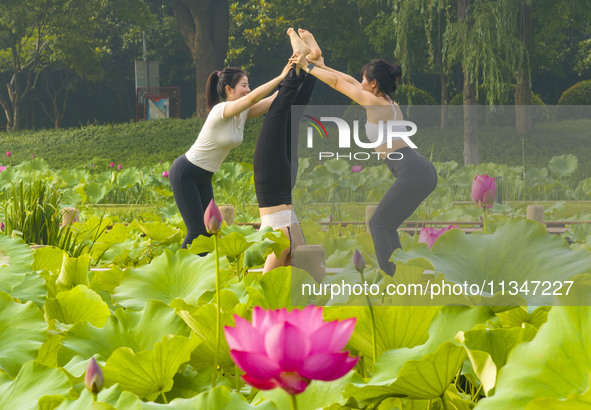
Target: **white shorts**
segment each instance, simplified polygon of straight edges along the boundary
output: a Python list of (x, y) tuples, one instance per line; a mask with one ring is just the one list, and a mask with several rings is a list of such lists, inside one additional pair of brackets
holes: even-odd
[(262, 229), (269, 226), (273, 228), (273, 230), (293, 224), (298, 222), (295, 214), (293, 210), (282, 210), (269, 214), (261, 216), (261, 224), (260, 229)]

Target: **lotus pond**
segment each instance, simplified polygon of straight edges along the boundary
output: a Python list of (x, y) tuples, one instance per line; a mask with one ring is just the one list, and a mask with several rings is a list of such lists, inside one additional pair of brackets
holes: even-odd
[[(0, 234), (0, 409), (78, 409), (85, 408), (150, 409), (335, 409), (582, 409), (591, 407), (591, 231), (588, 225), (573, 226), (561, 235), (550, 235), (541, 224), (525, 219), (524, 205), (509, 201), (546, 199), (546, 220), (590, 220), (591, 212), (584, 201), (591, 197), (591, 179), (574, 180), (556, 164), (535, 171), (490, 164), (459, 168), (452, 163), (436, 164), (441, 179), (437, 189), (412, 217), (421, 220), (478, 220), (483, 210), (457, 202), (470, 200), (470, 184), (476, 173), (503, 176), (503, 204), (491, 208), (486, 232), (467, 234), (456, 228), (442, 234), (431, 247), (411, 235), (402, 234), (403, 248), (392, 255), (398, 269), (393, 279), (377, 272), (371, 237), (363, 226), (319, 225), (318, 221), (363, 220), (363, 208), (350, 203), (379, 201), (379, 169), (366, 168), (354, 173), (337, 161), (313, 168), (299, 167), (308, 174), (294, 194), (308, 243), (324, 245), (329, 272), (320, 284), (392, 284), (500, 281), (573, 281), (573, 293), (569, 299), (526, 294), (516, 304), (482, 303), (486, 296), (445, 301), (420, 300), (409, 296), (303, 295), (301, 285), (315, 283), (308, 273), (294, 267), (280, 268), (261, 276), (260, 270), (267, 254), (284, 250), (289, 244), (281, 233), (238, 225), (224, 226), (217, 236), (198, 238), (188, 250), (179, 249), (185, 230), (164, 174), (170, 164), (97, 172), (92, 169), (52, 170), (40, 158), (0, 171), (0, 217), (7, 235)], [(255, 203), (251, 168), (244, 164), (226, 164), (214, 181), (216, 202), (235, 205), (238, 222), (257, 221), (248, 204)], [(45, 222), (61, 220), (60, 207), (77, 206), (81, 221), (62, 228)], [(94, 394), (84, 384), (93, 358), (102, 371), (89, 385), (103, 388)], [(357, 248), (367, 264), (361, 276), (353, 256)], [(326, 186), (323, 192), (306, 183), (316, 177)]]

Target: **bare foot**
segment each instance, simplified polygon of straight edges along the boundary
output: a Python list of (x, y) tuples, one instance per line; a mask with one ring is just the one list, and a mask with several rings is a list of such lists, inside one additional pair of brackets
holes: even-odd
[(287, 33), (290, 38), (291, 44), (293, 49), (293, 53), (300, 52), (305, 55), (308, 55), (311, 51), (310, 47), (300, 38), (293, 28), (288, 28)]
[(299, 35), (304, 42), (310, 47), (310, 53), (306, 55), (307, 59), (311, 61), (318, 60), (322, 56), (322, 52), (315, 39), (313, 35), (309, 31), (299, 28), (298, 31)]

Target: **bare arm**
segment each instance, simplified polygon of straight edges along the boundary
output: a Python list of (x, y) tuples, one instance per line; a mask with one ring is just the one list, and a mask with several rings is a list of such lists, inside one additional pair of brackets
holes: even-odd
[(236, 100), (227, 103), (224, 109), (224, 118), (229, 118), (238, 114), (253, 106), (269, 94), (286, 76), (293, 65), (291, 60), (284, 68), (281, 74), (277, 77), (253, 90), (248, 94)]
[(349, 83), (355, 85), (360, 85), (359, 81), (358, 81), (353, 77), (347, 74), (334, 69), (327, 66), (326, 65), (323, 57), (320, 57), (319, 59), (311, 61), (316, 67), (321, 68), (328, 71), (333, 73), (339, 76), (344, 80)]
[(248, 114), (248, 118), (255, 118), (267, 113), (269, 109), (271, 104), (279, 92), (277, 91), (270, 96), (263, 99), (251, 107)]
[[(312, 75), (336, 90), (347, 96), (357, 103), (364, 106), (377, 105), (381, 105), (380, 99), (370, 92), (363, 90), (360, 83), (356, 81), (353, 83), (347, 81), (343, 76), (324, 68), (315, 66), (310, 72), (310, 75)], [(304, 68), (308, 65), (304, 55), (297, 55), (297, 63), (300, 67)]]

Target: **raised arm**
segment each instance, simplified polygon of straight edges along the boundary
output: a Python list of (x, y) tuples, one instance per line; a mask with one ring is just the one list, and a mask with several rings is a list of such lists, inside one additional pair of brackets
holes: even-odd
[(290, 61), (283, 69), (282, 73), (277, 77), (253, 90), (246, 95), (236, 100), (227, 103), (224, 109), (224, 117), (227, 118), (237, 115), (256, 104), (274, 90), (287, 75), (294, 64)]
[[(358, 104), (366, 106), (381, 104), (380, 99), (370, 92), (363, 90), (359, 81), (351, 82), (345, 78), (346, 75), (335, 70), (329, 70), (325, 68), (315, 66), (309, 73), (312, 75), (336, 90), (347, 96)], [(300, 54), (296, 54), (295, 61), (303, 70), (307, 67), (308, 63), (304, 55)]]
[(349, 83), (355, 85), (359, 85), (360, 87), (360, 83), (358, 80), (351, 76), (347, 74), (334, 69), (327, 66), (326, 65), (323, 57), (319, 57), (319, 58), (311, 61), (317, 68), (321, 68), (337, 75), (344, 80)]

